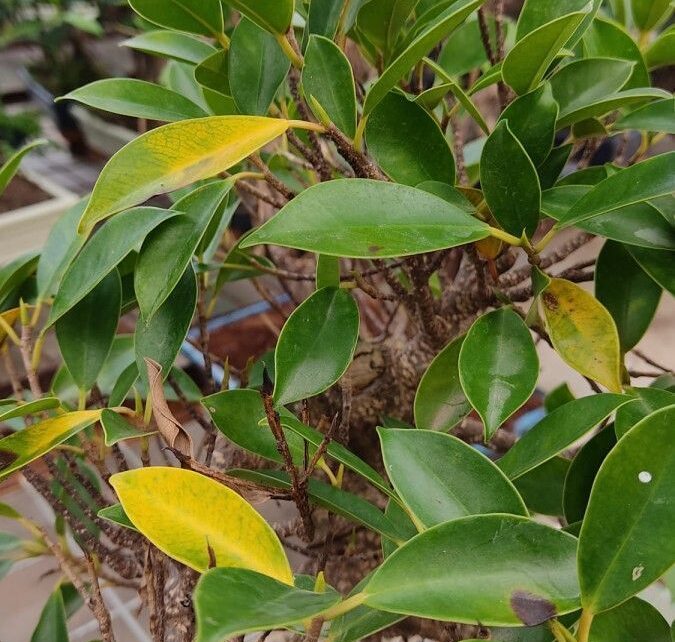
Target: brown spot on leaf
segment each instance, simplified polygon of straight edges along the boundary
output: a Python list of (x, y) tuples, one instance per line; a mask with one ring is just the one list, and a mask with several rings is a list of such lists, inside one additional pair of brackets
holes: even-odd
[(510, 602), (512, 609), (518, 618), (527, 626), (535, 626), (551, 619), (556, 616), (556, 608), (551, 602), (544, 598), (525, 591), (513, 591)]
[(217, 562), (215, 552), (211, 546), (209, 542), (207, 536), (207, 549), (209, 561), (208, 566), (209, 569), (215, 568), (217, 566)]
[(545, 306), (549, 309), (554, 311), (558, 309), (559, 305), (558, 298), (554, 295), (548, 292), (544, 292), (542, 296), (542, 300)]
[(382, 248), (382, 246), (376, 245), (371, 245), (368, 247), (368, 251), (372, 254), (377, 254)]
[(5, 469), (15, 462), (18, 457), (18, 454), (11, 451), (4, 450), (0, 449), (0, 471)]

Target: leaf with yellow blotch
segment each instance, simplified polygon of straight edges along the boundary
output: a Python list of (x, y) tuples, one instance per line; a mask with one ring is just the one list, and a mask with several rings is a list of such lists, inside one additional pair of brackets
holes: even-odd
[(5, 328), (7, 327), (11, 328), (17, 320), (19, 316), (20, 312), (20, 308), (16, 307), (18, 308), (13, 308), (0, 313), (0, 317), (2, 318), (5, 323), (0, 324), (0, 345), (1, 347), (8, 335)]
[(236, 492), (213, 480), (189, 470), (165, 467), (148, 467), (115, 474), (110, 479), (125, 512), (135, 527), (158, 548), (171, 557), (200, 572), (204, 572), (212, 566), (213, 558), (217, 567), (232, 567), (249, 569), (276, 579), (289, 585), (293, 585), (293, 576), (281, 543), (273, 530), (257, 512)]
[(289, 126), (288, 120), (253, 116), (214, 116), (176, 122), (151, 130), (128, 143), (110, 159), (100, 174), (87, 207), (79, 223), (79, 232), (89, 233), (97, 222), (123, 210), (143, 202), (157, 194), (173, 191), (199, 180), (211, 177), (239, 162), (286, 131)]
[(72, 412), (37, 423), (0, 440), (0, 480), (48, 452), (99, 419), (101, 415), (102, 410), (89, 410)]
[(617, 328), (611, 316), (604, 306), (590, 294), (577, 285), (567, 280), (554, 278), (544, 290), (540, 299), (540, 308), (554, 348), (566, 363), (583, 375), (601, 384), (611, 391), (620, 393), (622, 389), (620, 371), (620, 350)]

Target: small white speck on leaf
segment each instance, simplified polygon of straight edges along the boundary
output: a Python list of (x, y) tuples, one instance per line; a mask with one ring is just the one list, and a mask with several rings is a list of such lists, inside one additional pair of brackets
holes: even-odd
[(644, 570), (644, 566), (640, 565), (633, 568), (632, 573), (632, 579), (633, 581), (637, 581), (641, 576)]
[(645, 484), (651, 482), (652, 478), (652, 476), (650, 472), (646, 471), (642, 471), (638, 474), (638, 478), (640, 482)]

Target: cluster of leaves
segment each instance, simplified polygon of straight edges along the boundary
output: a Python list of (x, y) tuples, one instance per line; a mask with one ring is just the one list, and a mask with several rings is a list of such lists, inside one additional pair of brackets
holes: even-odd
[[(284, 628), (343, 642), (361, 639), (409, 616), (489, 626), (494, 639), (542, 640), (607, 642), (628, 637), (666, 642), (670, 626), (636, 594), (662, 576), (675, 561), (673, 500), (675, 391), (667, 374), (648, 388), (633, 387), (624, 358), (648, 330), (663, 290), (673, 293), (675, 152), (646, 157), (653, 143), (675, 130), (675, 104), (671, 93), (650, 86), (649, 69), (673, 62), (672, 28), (658, 33), (671, 14), (669, 2), (633, 0), (630, 24), (621, 2), (527, 0), (515, 25), (487, 19), (480, 0), (444, 0), (294, 3), (290, 0), (129, 0), (134, 11), (157, 28), (130, 39), (127, 46), (169, 59), (160, 84), (124, 78), (94, 82), (65, 96), (95, 108), (168, 123), (139, 136), (108, 160), (91, 195), (58, 221), (43, 252), (14, 261), (0, 270), (0, 343), (19, 348), (32, 395), (0, 401), (0, 422), (38, 416), (0, 441), (0, 479), (21, 469), (39, 490), (42, 477), (27, 465), (44, 458), (58, 488), (41, 492), (82, 519), (73, 529), (83, 547), (103, 551), (88, 527), (133, 538), (140, 533), (164, 554), (201, 574), (194, 595), (198, 642), (216, 642), (248, 632)], [(398, 409), (416, 425), (386, 423), (377, 430), (386, 477), (334, 438), (338, 417), (325, 432), (311, 426), (305, 403), (341, 381), (354, 359), (363, 313), (356, 292), (404, 304), (435, 356), (420, 378), (412, 408)], [(174, 363), (197, 312), (202, 328), (225, 283), (266, 274), (300, 280), (308, 276), (278, 269), (259, 249), (264, 244), (316, 255), (316, 289), (288, 316), (275, 347), (273, 376), (267, 367), (258, 386), (203, 394)], [(243, 497), (250, 492), (277, 494), (296, 503), (307, 539), (314, 535), (310, 503), (382, 536), (383, 562), (345, 598), (318, 577), (294, 576), (279, 537)], [(592, 383), (594, 394), (576, 399), (564, 387), (551, 396), (547, 414), (496, 462), (450, 433), (474, 410), (480, 418), (485, 445), (531, 397), (540, 376), (534, 333), (549, 343), (561, 359)], [(200, 400), (219, 431), (240, 448), (270, 462), (272, 468), (217, 471), (209, 467), (214, 442), (201, 463), (189, 437), (165, 401), (175, 395), (186, 403)], [(116, 473), (108, 480), (120, 503), (94, 514), (88, 505), (64, 505), (74, 482), (87, 486), (90, 500), (100, 492), (78, 472), (69, 450), (83, 449), (103, 469), (108, 448), (139, 438), (145, 466)], [(440, 267), (453, 248), (476, 267), (475, 283), (488, 282), (466, 333), (452, 332), (440, 313)], [(595, 270), (595, 296), (569, 278), (548, 274), (543, 250), (570, 227), (605, 239)], [(591, 152), (604, 139), (629, 141), (630, 132), (639, 132), (640, 147), (607, 165), (587, 167), (561, 177), (574, 148)], [(238, 204), (237, 194), (280, 209), (223, 253), (221, 242)], [(499, 279), (498, 262), (514, 251), (527, 258), (531, 307), (523, 312)], [(45, 397), (35, 373), (44, 339), (53, 329), (64, 361)], [(180, 460), (182, 468), (148, 465), (154, 431)], [(496, 84), (501, 107), (492, 126), (475, 96)], [(357, 475), (381, 495), (379, 505), (344, 488), (348, 475)], [(366, 83), (356, 82), (347, 42), (376, 70)], [(457, 121), (472, 122), (483, 134), (463, 149)], [(134, 335), (118, 334), (119, 319), (138, 309)], [(143, 205), (150, 197), (171, 192), (170, 209)], [(563, 529), (541, 524), (534, 514), (559, 516)], [(19, 164), (19, 154), (0, 173), (0, 188)], [(66, 609), (62, 588), (52, 598), (61, 620)], [(582, 437), (588, 440), (571, 461), (564, 456)], [(48, 307), (48, 315), (34, 343), (32, 333)], [(208, 346), (204, 351), (207, 380), (212, 374)], [(641, 34), (638, 47), (625, 25)]]

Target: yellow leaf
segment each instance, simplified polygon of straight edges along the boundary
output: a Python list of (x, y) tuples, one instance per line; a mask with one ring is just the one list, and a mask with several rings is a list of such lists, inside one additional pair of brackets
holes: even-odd
[(603, 385), (610, 391), (622, 393), (620, 370), (620, 348), (617, 328), (609, 312), (589, 293), (570, 281), (553, 278), (543, 292), (540, 300), (541, 310), (552, 342), (555, 349), (565, 362), (580, 373)]
[(244, 568), (267, 575), (287, 584), (293, 584), (293, 576), (281, 543), (273, 530), (257, 512), (237, 493), (216, 481), (189, 470), (165, 467), (148, 467), (115, 474), (110, 479), (126, 514), (137, 529), (158, 548), (171, 557), (200, 572), (206, 571), (210, 566), (210, 548), (216, 566)]
[(72, 412), (37, 423), (0, 440), (0, 480), (48, 452), (99, 419), (103, 410), (89, 410)]
[(214, 116), (174, 122), (152, 130), (129, 142), (111, 158), (100, 174), (87, 207), (79, 223), (79, 232), (89, 232), (97, 222), (118, 212), (144, 202), (153, 195), (172, 191), (202, 179), (211, 177), (229, 168), (285, 132), (289, 126), (288, 120), (250, 116)]
[[(16, 308), (10, 309), (0, 313), (0, 317), (5, 321), (10, 328), (11, 328), (18, 318), (20, 313), (20, 308)], [(0, 346), (2, 346), (4, 342), (7, 337), (7, 333), (3, 327), (4, 324), (0, 324)]]

